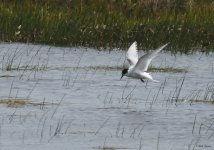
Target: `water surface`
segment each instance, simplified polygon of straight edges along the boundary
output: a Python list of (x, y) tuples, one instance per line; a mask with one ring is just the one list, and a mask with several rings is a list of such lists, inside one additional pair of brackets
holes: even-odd
[[(120, 81), (121, 72), (120, 68), (127, 65), (125, 61), (125, 55), (126, 51), (119, 50), (105, 51), (98, 51), (94, 49), (84, 48), (66, 48), (35, 45), (0, 43), (0, 63), (1, 69), (0, 99), (3, 100), (25, 100), (29, 103), (23, 105), (8, 106), (7, 104), (0, 104), (0, 144), (2, 149), (12, 150), (15, 149), (72, 149), (76, 150), (91, 149), (109, 149), (113, 150), (117, 149), (176, 150), (192, 149), (199, 150), (205, 149), (210, 150), (214, 149), (214, 105), (211, 103), (214, 99), (214, 60), (213, 54), (205, 55), (201, 53), (197, 53), (190, 55), (173, 55), (163, 52), (152, 62), (152, 66), (158, 68), (165, 68), (169, 67), (186, 70), (182, 72), (175, 72), (171, 71), (163, 72), (151, 72), (153, 78), (159, 80), (159, 83), (149, 82), (143, 84), (140, 80), (136, 80), (125, 77)], [(145, 54), (141, 50), (140, 55)]]

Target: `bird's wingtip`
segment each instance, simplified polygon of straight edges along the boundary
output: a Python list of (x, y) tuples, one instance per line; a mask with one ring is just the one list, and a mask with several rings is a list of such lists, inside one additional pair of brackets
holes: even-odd
[(138, 42), (134, 41), (129, 48), (135, 46), (133, 47), (137, 47), (137, 43)]
[(137, 43), (135, 40), (133, 43), (136, 47)]
[(170, 42), (169, 42), (165, 44), (158, 49), (161, 50), (165, 48), (166, 46), (170, 44)]
[(164, 47), (165, 47), (171, 43), (169, 42), (165, 44)]

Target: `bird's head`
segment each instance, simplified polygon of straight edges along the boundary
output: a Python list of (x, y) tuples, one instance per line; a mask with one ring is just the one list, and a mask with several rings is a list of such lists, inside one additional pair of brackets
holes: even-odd
[(123, 76), (127, 74), (128, 73), (128, 69), (123, 69), (121, 73), (122, 76), (121, 76), (120, 80), (121, 80)]

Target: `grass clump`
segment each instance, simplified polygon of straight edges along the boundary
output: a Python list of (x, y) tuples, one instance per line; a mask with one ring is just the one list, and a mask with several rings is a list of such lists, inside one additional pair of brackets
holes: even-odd
[(0, 104), (5, 104), (9, 107), (23, 107), (27, 105), (28, 104), (28, 100), (26, 99), (1, 99), (0, 102)]
[(214, 104), (214, 82), (209, 82), (211, 83), (208, 83), (206, 88), (202, 90), (195, 90), (189, 93), (190, 94), (186, 96), (185, 99), (191, 102), (192, 103), (196, 102), (205, 103)]
[(5, 78), (16, 77), (13, 75), (6, 74), (4, 75), (0, 75), (0, 78)]
[(1, 1), (0, 6), (0, 18), (1, 22), (0, 27), (0, 40), (5, 41), (26, 42), (47, 44), (69, 46), (83, 46), (100, 48), (102, 47), (106, 48), (119, 47), (121, 48), (129, 46), (130, 43), (136, 40), (141, 48), (155, 48), (160, 45), (169, 42), (171, 43), (169, 49), (173, 51), (179, 51), (187, 53), (191, 50), (201, 48), (205, 51), (210, 51), (214, 49), (214, 4), (212, 0), (181, 0), (177, 1), (171, 0), (163, 0), (153, 1), (147, 0), (143, 1), (131, 0), (116, 1), (114, 0), (108, 1), (100, 0), (92, 1), (74, 0), (70, 1), (64, 0), (25, 0), (21, 1), (12, 0), (8, 1)]
[(0, 99), (0, 104), (5, 104), (9, 107), (23, 107), (28, 105), (31, 106), (40, 106), (40, 108), (43, 108), (44, 106), (51, 105), (51, 106), (53, 105), (57, 105), (57, 103), (51, 103), (43, 101), (39, 102), (30, 101), (30, 100), (26, 98), (27, 99), (23, 98), (7, 98), (5, 99)]
[[(148, 72), (161, 72), (176, 73), (184, 73), (188, 71), (187, 69), (183, 68), (166, 67), (159, 67), (151, 66), (148, 68)], [(124, 69), (126, 67), (124, 66), (86, 66), (82, 67), (75, 67), (71, 69), (78, 69), (93, 70), (97, 70), (108, 71), (106, 70), (114, 71), (118, 71), (118, 70), (120, 71)], [(61, 69), (59, 68), (54, 68), (57, 69)]]
[(183, 73), (187, 72), (187, 69), (180, 68), (166, 67), (156, 67), (152, 66), (148, 68), (148, 71), (151, 72), (162, 72), (177, 73)]

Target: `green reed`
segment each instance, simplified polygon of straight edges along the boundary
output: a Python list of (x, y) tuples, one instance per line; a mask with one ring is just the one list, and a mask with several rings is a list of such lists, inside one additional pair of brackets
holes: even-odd
[(168, 49), (174, 52), (180, 51), (181, 52), (188, 53), (199, 49), (206, 52), (212, 51), (214, 48), (214, 5), (211, 0), (203, 0), (205, 1), (195, 0), (193, 4), (192, 1), (184, 0), (174, 2), (168, 2), (165, 0), (160, 0), (154, 3), (148, 0), (144, 1), (130, 0), (116, 1), (94, 0), (96, 1), (76, 0), (70, 1), (60, 0), (50, 0), (46, 1), (42, 0), (5, 1), (1, 0), (0, 7), (0, 18), (1, 22), (0, 27), (0, 41), (26, 42), (66, 46), (83, 46), (99, 48), (105, 48), (109, 49), (117, 47), (124, 48), (130, 45), (134, 41), (138, 41), (140, 48), (154, 48), (165, 43), (170, 42)]

